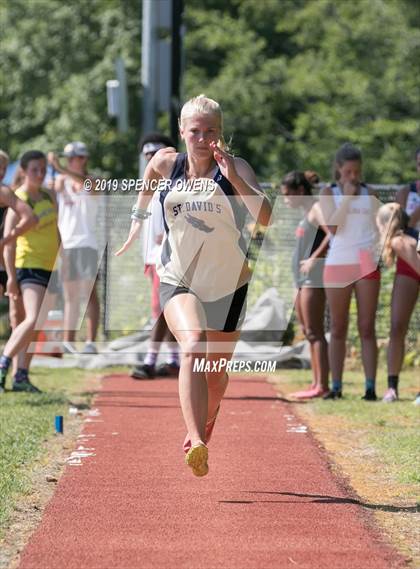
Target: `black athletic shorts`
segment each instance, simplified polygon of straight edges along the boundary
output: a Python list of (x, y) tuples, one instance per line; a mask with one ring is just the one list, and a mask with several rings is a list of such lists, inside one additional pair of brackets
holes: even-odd
[(227, 332), (233, 332), (240, 328), (244, 320), (246, 311), (246, 297), (248, 289), (248, 284), (243, 285), (233, 293), (215, 301), (209, 302), (202, 302), (199, 298), (192, 290), (185, 287), (173, 285), (161, 282), (159, 292), (161, 309), (163, 310), (168, 301), (173, 297), (179, 294), (191, 293), (195, 295), (200, 301), (205, 313), (207, 321), (207, 325), (209, 329)]
[(98, 271), (98, 253), (96, 249), (85, 247), (65, 249), (64, 248), (62, 258), (62, 277), (63, 281), (68, 281), (89, 280), (96, 279)]
[(54, 293), (58, 293), (58, 285), (57, 272), (53, 270), (53, 272), (41, 269), (33, 268), (35, 269), (25, 268), (16, 268), (16, 276), (18, 284), (21, 285), (26, 283), (30, 283), (42, 286), (48, 288), (49, 286), (49, 292)]

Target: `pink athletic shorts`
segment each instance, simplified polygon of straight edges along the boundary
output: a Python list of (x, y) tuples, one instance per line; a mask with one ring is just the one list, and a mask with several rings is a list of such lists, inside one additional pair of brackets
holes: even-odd
[(152, 318), (156, 320), (160, 315), (162, 311), (160, 305), (159, 292), (160, 280), (156, 270), (156, 265), (146, 264), (144, 272), (150, 279), (152, 283), (151, 306)]

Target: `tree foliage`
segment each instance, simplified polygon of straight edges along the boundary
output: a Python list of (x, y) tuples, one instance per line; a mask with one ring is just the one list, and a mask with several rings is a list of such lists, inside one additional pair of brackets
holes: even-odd
[[(72, 140), (84, 140), (91, 151), (93, 165), (115, 176), (136, 172), (137, 154), (135, 142), (139, 132), (140, 56), (141, 50), (140, 27), (141, 7), (136, 0), (98, 0), (61, 2), (63, 0), (2, 0), (0, 7), (0, 20), (2, 63), (0, 117), (0, 146), (8, 151), (14, 159), (30, 147), (45, 150), (62, 150), (64, 144)], [(131, 116), (131, 131), (125, 136), (118, 134), (113, 121), (107, 117), (106, 80), (115, 78), (114, 62), (119, 56), (124, 58), (128, 73)]]
[[(233, 150), (250, 161), (262, 179), (276, 179), (290, 169), (314, 168), (328, 180), (335, 148), (349, 140), (360, 146), (364, 153), (366, 179), (371, 182), (391, 183), (406, 181), (414, 176), (413, 152), (420, 144), (419, 111), (420, 11), (416, 0), (186, 0), (185, 13), (183, 99), (203, 92), (221, 102), (225, 113), (225, 139), (231, 138)], [(137, 0), (20, 0), (0, 0), (0, 22), (2, 61), (0, 115), (0, 146), (16, 157), (28, 148), (59, 149), (69, 140), (82, 139), (91, 147), (93, 165), (114, 176), (134, 175), (137, 167), (137, 141), (141, 131), (140, 53), (141, 49), (141, 2)], [(129, 80), (131, 130), (124, 136), (118, 134), (114, 123), (107, 117), (105, 81), (114, 77), (114, 61), (119, 55), (125, 59)], [(161, 116), (161, 125), (168, 125), (168, 120)]]
[(328, 179), (332, 157), (336, 148), (345, 141), (350, 141), (362, 147), (365, 158), (365, 172), (368, 180), (385, 183), (401, 182), (414, 174), (413, 152), (420, 143), (419, 113), (420, 95), (419, 69), (420, 51), (419, 9), (415, 0), (356, 0), (352, 2), (332, 0), (263, 0), (232, 0), (227, 3), (223, 0), (194, 1), (188, 3), (187, 17), (185, 98), (203, 91), (221, 102), (226, 112), (227, 134), (232, 133), (234, 149), (245, 156), (264, 177), (277, 177), (288, 170), (314, 168)]

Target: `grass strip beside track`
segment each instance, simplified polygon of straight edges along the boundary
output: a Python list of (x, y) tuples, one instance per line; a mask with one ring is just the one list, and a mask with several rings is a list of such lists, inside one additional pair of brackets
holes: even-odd
[[(343, 399), (335, 401), (315, 400), (295, 403), (295, 410), (308, 425), (317, 439), (326, 449), (333, 461), (332, 468), (337, 468), (347, 478), (366, 508), (374, 511), (376, 520), (394, 545), (415, 564), (420, 562), (420, 553), (418, 547), (418, 535), (420, 484), (420, 475), (418, 467), (418, 435), (420, 419), (420, 408), (412, 404), (418, 389), (418, 369), (410, 369), (402, 373), (400, 380), (400, 401), (389, 404), (383, 403), (380, 399), (376, 402), (365, 402), (360, 399), (364, 391), (363, 372), (350, 371), (345, 373)], [(283, 396), (305, 388), (311, 383), (311, 370), (286, 370), (273, 375), (271, 380)], [(385, 372), (382, 368), (379, 373), (380, 381), (376, 390), (380, 398), (385, 391)]]
[[(64, 419), (64, 430), (69, 424), (69, 407), (72, 403), (85, 408), (90, 404), (91, 394), (85, 390), (88, 379), (99, 374), (77, 369), (57, 369), (35, 368), (31, 373), (31, 380), (44, 392), (40, 394), (15, 393), (8, 391), (0, 396), (0, 539), (3, 538), (12, 514), (18, 502), (23, 496), (31, 494), (34, 490), (31, 478), (34, 467), (41, 461), (48, 462), (49, 445), (56, 437), (54, 419), (56, 415), (62, 415)], [(10, 388), (10, 377), (6, 385)]]

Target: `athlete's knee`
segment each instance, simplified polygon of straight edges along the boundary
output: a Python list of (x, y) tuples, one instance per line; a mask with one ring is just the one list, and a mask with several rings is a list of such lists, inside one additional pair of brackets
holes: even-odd
[(215, 362), (214, 367), (216, 369), (206, 372), (206, 378), (209, 389), (216, 389), (220, 387), (220, 382), (226, 379), (226, 368), (222, 361), (221, 363)]
[(183, 358), (195, 358), (197, 355), (205, 353), (205, 340), (206, 340), (204, 332), (196, 331), (192, 331), (187, 334), (185, 338), (180, 341), (181, 349), (182, 354)]
[(344, 340), (346, 339), (347, 331), (347, 323), (345, 322), (334, 322), (336, 323), (331, 323), (331, 336), (336, 340)]
[(323, 330), (311, 327), (307, 327), (305, 330), (305, 336), (308, 341), (312, 344), (321, 341), (325, 339)]
[(37, 315), (34, 315), (30, 314), (25, 316), (24, 320), (22, 321), (22, 325), (28, 330), (34, 330), (38, 319)]
[(394, 338), (398, 338), (405, 337), (406, 334), (408, 329), (408, 324), (409, 323), (404, 320), (399, 318), (395, 318), (391, 323), (390, 337)]
[(358, 326), (359, 332), (360, 337), (363, 339), (371, 339), (375, 338), (375, 321), (369, 321), (371, 320), (367, 321), (364, 321), (360, 322)]

